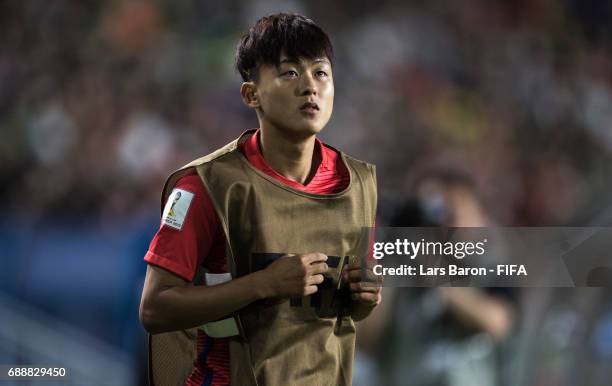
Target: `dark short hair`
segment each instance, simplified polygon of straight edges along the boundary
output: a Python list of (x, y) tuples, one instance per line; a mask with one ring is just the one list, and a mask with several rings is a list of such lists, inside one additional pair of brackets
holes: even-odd
[(294, 14), (279, 13), (260, 18), (239, 41), (236, 52), (236, 69), (245, 81), (257, 80), (257, 69), (263, 64), (279, 66), (281, 53), (284, 52), (290, 60), (297, 60), (301, 58), (312, 59), (326, 56), (333, 66), (333, 50), (331, 42), (327, 34), (316, 24), (310, 19), (300, 15)]

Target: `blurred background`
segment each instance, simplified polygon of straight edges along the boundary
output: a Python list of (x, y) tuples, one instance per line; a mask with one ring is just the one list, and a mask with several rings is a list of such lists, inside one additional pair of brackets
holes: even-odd
[[(0, 217), (0, 364), (51, 364), (72, 369), (72, 385), (145, 385), (146, 335), (138, 320), (138, 306), (146, 266), (142, 259), (159, 224), (160, 191), (168, 172), (226, 143), (258, 124), (254, 113), (243, 105), (239, 96), (240, 78), (233, 68), (234, 49), (240, 35), (261, 16), (281, 11), (302, 13), (312, 18), (330, 34), (336, 54), (334, 73), (336, 92), (334, 115), (322, 136), (323, 140), (378, 167), (379, 225), (526, 226), (610, 226), (612, 222), (612, 11), (612, 2), (588, 0), (467, 1), (236, 1), (0, 1), (0, 197), (5, 215)], [(411, 289), (385, 290), (385, 302), (371, 319), (361, 324), (354, 385), (608, 385), (612, 376), (612, 297), (606, 288), (546, 289)]]

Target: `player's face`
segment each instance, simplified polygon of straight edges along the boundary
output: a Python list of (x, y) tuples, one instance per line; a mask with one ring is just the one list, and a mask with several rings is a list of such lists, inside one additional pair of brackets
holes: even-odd
[[(292, 61), (282, 54), (279, 66), (269, 65), (260, 66), (259, 73), (259, 79), (256, 83), (257, 96), (260, 105), (259, 114), (262, 126), (267, 125), (299, 135), (310, 135), (318, 133), (326, 125), (330, 118), (333, 110), (334, 87), (331, 64), (327, 58), (320, 58), (312, 60), (302, 58), (298, 62)], [(304, 105), (311, 102), (313, 105)]]

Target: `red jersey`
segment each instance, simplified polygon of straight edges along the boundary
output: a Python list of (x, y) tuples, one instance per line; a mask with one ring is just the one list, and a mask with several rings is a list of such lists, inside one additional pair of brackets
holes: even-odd
[[(195, 172), (178, 180), (174, 188), (193, 194), (184, 213), (184, 219), (179, 229), (166, 225), (162, 221), (145, 257), (145, 261), (165, 269), (189, 281), (193, 280), (197, 268), (200, 264), (212, 273), (228, 272), (225, 256), (226, 239), (211, 201), (200, 178)], [(316, 140), (315, 150), (320, 156), (320, 162), (314, 175), (306, 185), (288, 179), (276, 172), (266, 163), (259, 145), (260, 129), (255, 134), (242, 143), (239, 149), (253, 166), (284, 184), (309, 193), (322, 194), (337, 193), (347, 188), (349, 181), (349, 173), (336, 150)], [(224, 386), (230, 383), (228, 338), (211, 338), (198, 329), (197, 344), (197, 355), (192, 372), (185, 383), (189, 386)]]

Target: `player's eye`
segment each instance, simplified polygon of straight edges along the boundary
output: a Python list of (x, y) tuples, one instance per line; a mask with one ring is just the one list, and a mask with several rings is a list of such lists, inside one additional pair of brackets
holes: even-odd
[(290, 70), (285, 72), (281, 75), (288, 77), (293, 77), (298, 75), (296, 71), (292, 70)]
[(316, 75), (320, 77), (326, 77), (329, 75), (324, 71), (321, 70), (316, 72)]

